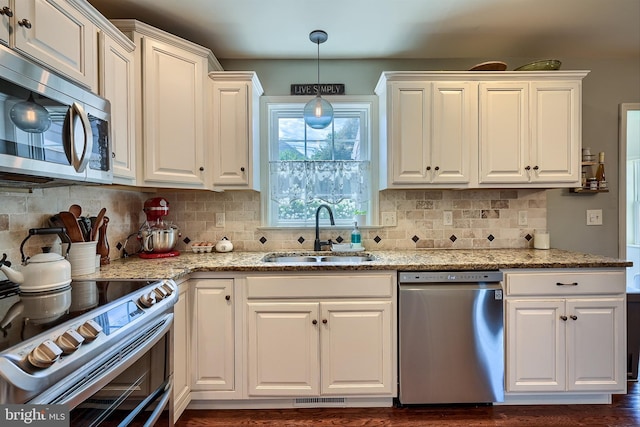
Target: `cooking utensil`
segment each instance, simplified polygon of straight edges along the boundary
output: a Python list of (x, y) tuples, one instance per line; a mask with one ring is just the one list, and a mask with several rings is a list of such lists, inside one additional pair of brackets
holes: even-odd
[(92, 231), (92, 222), (90, 218), (88, 217), (82, 216), (78, 218), (78, 222), (81, 228), (83, 235), (85, 241), (87, 242), (93, 240), (91, 239)]
[(76, 204), (72, 204), (69, 208), (69, 212), (70, 212), (77, 218), (81, 217), (82, 212), (82, 208), (78, 205)]
[(66, 211), (61, 211), (58, 215), (63, 223), (72, 242), (84, 242), (84, 237), (81, 229), (77, 219), (73, 213)]
[(91, 236), (90, 240), (96, 240), (98, 233), (99, 228), (102, 226), (103, 219), (105, 215), (107, 209), (103, 207), (99, 212), (95, 219), (92, 223), (91, 228)]

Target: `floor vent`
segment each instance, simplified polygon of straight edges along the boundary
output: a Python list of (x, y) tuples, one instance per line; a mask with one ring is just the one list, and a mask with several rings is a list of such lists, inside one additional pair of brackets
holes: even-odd
[(294, 406), (297, 407), (344, 407), (346, 404), (346, 398), (296, 398), (294, 401)]

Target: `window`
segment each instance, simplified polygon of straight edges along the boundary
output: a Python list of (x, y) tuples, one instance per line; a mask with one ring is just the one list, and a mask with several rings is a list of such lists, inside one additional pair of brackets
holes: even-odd
[(304, 103), (278, 102), (267, 102), (266, 107), (268, 119), (268, 188), (263, 188), (263, 200), (267, 226), (298, 227), (315, 225), (315, 212), (322, 203), (331, 207), (337, 225), (352, 225), (356, 214), (366, 213), (369, 224), (376, 204), (371, 194), (377, 194), (377, 188), (373, 188), (372, 154), (371, 117), (372, 101), (368, 97), (366, 102), (342, 102), (331, 100), (334, 111), (334, 120), (327, 128), (318, 130), (306, 126), (303, 117)]

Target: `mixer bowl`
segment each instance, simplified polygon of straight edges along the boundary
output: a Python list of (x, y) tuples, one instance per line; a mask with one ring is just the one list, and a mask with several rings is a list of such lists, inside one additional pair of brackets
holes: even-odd
[(164, 253), (172, 251), (176, 245), (178, 238), (180, 234), (178, 228), (172, 225), (166, 228), (148, 228), (140, 230), (141, 239), (143, 252)]

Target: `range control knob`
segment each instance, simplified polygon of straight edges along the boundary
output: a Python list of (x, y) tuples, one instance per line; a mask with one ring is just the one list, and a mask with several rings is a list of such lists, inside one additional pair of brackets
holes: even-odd
[(47, 368), (57, 361), (63, 352), (61, 348), (56, 345), (52, 340), (46, 340), (45, 341), (32, 350), (28, 355), (27, 358), (30, 364), (37, 368)]
[(149, 308), (150, 307), (156, 303), (156, 296), (155, 292), (151, 291), (153, 292), (146, 293), (140, 296), (138, 300), (141, 306), (145, 308)]
[(174, 288), (167, 282), (166, 282), (161, 286), (167, 293), (167, 295), (171, 295), (174, 291)]
[(76, 331), (88, 342), (94, 341), (103, 330), (101, 326), (93, 320), (90, 319), (81, 325)]
[(169, 294), (162, 286), (152, 289), (156, 297), (156, 299), (158, 302), (170, 295)]
[(66, 331), (56, 339), (56, 343), (62, 350), (64, 354), (68, 354), (72, 353), (77, 350), (84, 341), (85, 340), (83, 336), (79, 334), (76, 330), (71, 329)]

